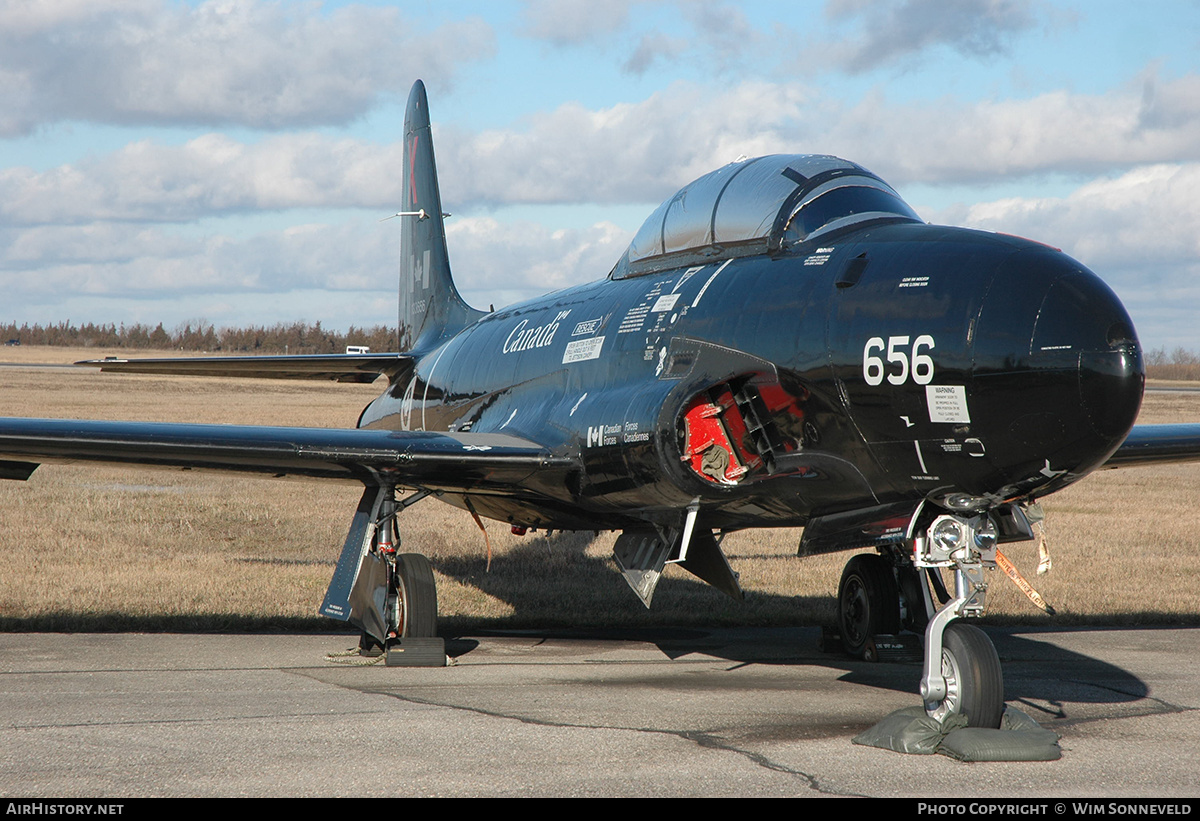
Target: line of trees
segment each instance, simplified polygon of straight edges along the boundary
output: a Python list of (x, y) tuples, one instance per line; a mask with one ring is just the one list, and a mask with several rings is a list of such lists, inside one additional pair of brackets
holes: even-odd
[(397, 335), (396, 327), (377, 326), (366, 328), (351, 327), (345, 332), (322, 328), (320, 323), (281, 323), (270, 327), (218, 328), (205, 322), (185, 323), (169, 331), (160, 323), (153, 327), (142, 324), (74, 324), (66, 321), (45, 326), (12, 323), (0, 324), (0, 340), (18, 342), (23, 345), (41, 345), (129, 349), (177, 350), (232, 354), (311, 354), (344, 352), (347, 345), (366, 346), (375, 352), (395, 351)]
[[(324, 329), (320, 323), (280, 323), (270, 327), (218, 328), (202, 321), (184, 323), (169, 332), (161, 322), (152, 327), (142, 324), (93, 324), (73, 325), (70, 320), (46, 326), (14, 323), (0, 324), (0, 340), (15, 340), (24, 345), (42, 345), (128, 349), (176, 350), (236, 354), (311, 354), (344, 352), (347, 345), (366, 346), (376, 352), (394, 351), (397, 347), (397, 328), (379, 325), (368, 328), (351, 326), (346, 332)], [(1200, 381), (1200, 354), (1177, 346), (1171, 353), (1162, 348), (1146, 351), (1145, 356), (1148, 378)]]
[(1144, 358), (1148, 378), (1172, 380), (1188, 380), (1195, 381), (1200, 380), (1200, 354), (1177, 346), (1170, 354), (1163, 347), (1146, 352)]

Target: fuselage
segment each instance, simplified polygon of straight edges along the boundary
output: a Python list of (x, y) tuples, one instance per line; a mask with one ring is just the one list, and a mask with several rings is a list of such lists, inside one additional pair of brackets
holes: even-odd
[[(513, 433), (575, 458), (580, 468), (565, 475), (534, 475), (510, 494), (477, 500), (480, 512), (521, 525), (574, 528), (618, 528), (699, 502), (707, 526), (728, 528), (804, 524), (812, 516), (905, 500), (967, 498), (986, 505), (1050, 494), (1100, 466), (1127, 435), (1140, 405), (1145, 372), (1132, 323), (1116, 296), (1095, 274), (1057, 250), (1027, 240), (975, 231), (886, 220), (800, 242), (772, 253), (688, 263), (639, 275), (613, 276), (491, 313), (430, 351), (361, 414), (362, 428)], [(717, 411), (730, 443), (697, 445)]]

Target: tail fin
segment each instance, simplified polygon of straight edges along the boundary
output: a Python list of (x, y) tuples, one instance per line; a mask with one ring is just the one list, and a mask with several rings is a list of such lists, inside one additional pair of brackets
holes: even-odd
[(399, 350), (421, 352), (432, 348), (484, 315), (468, 306), (459, 294), (452, 280), (445, 240), (445, 231), (432, 142), (427, 98), (423, 81), (414, 82), (408, 101), (405, 120), (404, 165), (404, 204), (402, 222), (399, 314)]

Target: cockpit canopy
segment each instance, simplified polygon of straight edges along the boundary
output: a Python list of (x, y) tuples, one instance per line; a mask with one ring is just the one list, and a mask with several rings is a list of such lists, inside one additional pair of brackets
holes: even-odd
[(646, 220), (612, 274), (615, 279), (686, 264), (692, 256), (700, 260), (771, 252), (858, 222), (880, 219), (922, 221), (888, 184), (857, 164), (828, 155), (771, 155), (731, 163), (690, 183), (656, 209)]

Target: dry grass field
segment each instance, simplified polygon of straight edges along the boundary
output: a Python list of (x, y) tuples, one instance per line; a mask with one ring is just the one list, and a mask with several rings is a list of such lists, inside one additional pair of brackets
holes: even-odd
[[(315, 616), (361, 490), (360, 486), (244, 477), (212, 473), (43, 465), (28, 482), (0, 482), (0, 630), (343, 630), (343, 625)], [(487, 573), (483, 536), (467, 513), (427, 499), (402, 516), (404, 549), (429, 554), (437, 571), (444, 634), (459, 633), (483, 627), (624, 626), (720, 624), (819, 624), (833, 621), (833, 597), (847, 554), (797, 559), (798, 529), (731, 533), (723, 545), (748, 594), (745, 602), (735, 603), (676, 568), (669, 568), (647, 612), (624, 584), (610, 556), (614, 533), (512, 536), (500, 523), (487, 524), (496, 559)], [(1033, 608), (999, 572), (992, 586), (990, 621), (1066, 624), (1200, 624), (1200, 536), (1196, 535), (1199, 464), (1103, 472), (1044, 502), (1054, 569), (1048, 576), (1034, 577), (1035, 543), (1011, 544), (1006, 551), (1060, 614), (1052, 620)], [(0, 357), (23, 367), (0, 367), (0, 415), (349, 427), (381, 386), (101, 374), (83, 369), (39, 368), (32, 364), (105, 356), (106, 350), (7, 348)], [(1143, 406), (1142, 422), (1200, 422), (1200, 393), (1150, 392)]]

